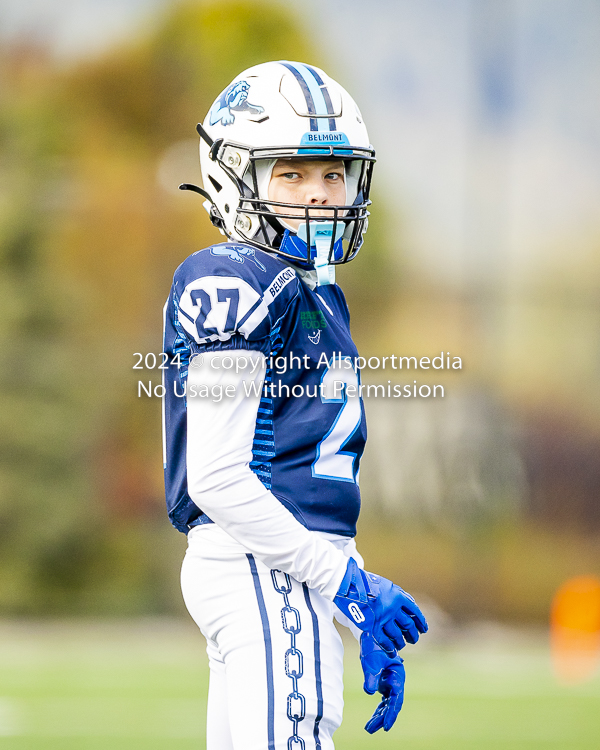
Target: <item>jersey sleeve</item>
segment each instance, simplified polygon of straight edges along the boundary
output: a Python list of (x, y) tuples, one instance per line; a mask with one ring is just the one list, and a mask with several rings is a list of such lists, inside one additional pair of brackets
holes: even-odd
[(179, 531), (185, 533), (203, 514), (187, 493), (187, 464), (185, 459), (187, 407), (187, 381), (193, 356), (200, 353), (219, 350), (254, 349), (270, 356), (279, 328), (298, 293), (299, 283), (295, 272), (274, 256), (241, 244), (223, 243), (199, 251), (187, 258), (176, 270), (171, 289), (163, 314), (163, 349), (169, 364), (163, 371), (163, 462), (165, 473), (166, 500), (170, 520)]
[(180, 266), (174, 277), (174, 291), (176, 323), (194, 343), (200, 346), (212, 345), (217, 348), (237, 337), (246, 342), (263, 341), (269, 337), (298, 291), (298, 279), (294, 270), (274, 257), (244, 245), (232, 243), (224, 243), (195, 253)]
[(344, 552), (316, 533), (305, 528), (262, 483), (250, 467), (255, 427), (265, 373), (265, 355), (254, 350), (249, 357), (239, 352), (235, 368), (225, 369), (222, 365), (226, 352), (213, 352), (209, 356), (213, 364), (205, 363), (202, 368), (190, 368), (188, 383), (190, 395), (204, 387), (216, 394), (231, 393), (230, 397), (202, 398), (188, 397), (187, 420), (187, 490), (190, 498), (219, 526), (269, 567), (283, 571), (314, 589), (332, 601), (346, 572), (347, 560)]

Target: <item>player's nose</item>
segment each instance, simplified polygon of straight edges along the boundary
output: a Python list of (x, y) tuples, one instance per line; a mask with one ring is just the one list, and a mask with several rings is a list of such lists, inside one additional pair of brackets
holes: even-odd
[(306, 203), (314, 205), (319, 205), (326, 204), (328, 200), (328, 195), (325, 184), (322, 178), (319, 176), (306, 181)]

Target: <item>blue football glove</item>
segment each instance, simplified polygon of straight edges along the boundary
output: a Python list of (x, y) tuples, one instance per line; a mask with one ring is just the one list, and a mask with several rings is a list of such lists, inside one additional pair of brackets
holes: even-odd
[(404, 694), (405, 672), (402, 658), (396, 656), (391, 658), (386, 653), (373, 639), (368, 633), (362, 633), (360, 641), (360, 658), (364, 676), (364, 690), (369, 696), (377, 692), (382, 693), (383, 699), (364, 728), (372, 735), (382, 727), (386, 732), (390, 730), (394, 723), (403, 704)]
[(428, 627), (424, 616), (412, 597), (402, 589), (388, 580), (372, 573), (368, 573), (360, 569), (354, 558), (349, 558), (346, 573), (333, 602), (361, 631), (370, 633), (378, 644), (392, 657), (408, 643), (415, 644), (418, 640), (419, 634), (427, 632)]

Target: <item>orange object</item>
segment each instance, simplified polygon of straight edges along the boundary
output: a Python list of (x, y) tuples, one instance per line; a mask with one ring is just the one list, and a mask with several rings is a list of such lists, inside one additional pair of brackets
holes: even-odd
[(596, 671), (600, 660), (600, 579), (594, 576), (580, 576), (567, 580), (556, 592), (552, 605), (551, 618), (551, 647), (554, 670), (559, 680), (568, 684), (580, 683), (592, 677)]

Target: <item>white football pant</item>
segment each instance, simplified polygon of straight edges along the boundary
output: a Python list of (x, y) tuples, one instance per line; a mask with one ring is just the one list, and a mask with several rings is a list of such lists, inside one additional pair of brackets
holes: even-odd
[[(191, 529), (181, 577), (183, 595), (188, 610), (206, 638), (210, 670), (207, 725), (207, 750), (333, 750), (332, 735), (341, 723), (343, 704), (343, 645), (333, 622), (334, 604), (283, 572), (272, 571), (214, 523)], [(357, 556), (354, 540), (337, 537), (334, 543), (348, 553)]]

